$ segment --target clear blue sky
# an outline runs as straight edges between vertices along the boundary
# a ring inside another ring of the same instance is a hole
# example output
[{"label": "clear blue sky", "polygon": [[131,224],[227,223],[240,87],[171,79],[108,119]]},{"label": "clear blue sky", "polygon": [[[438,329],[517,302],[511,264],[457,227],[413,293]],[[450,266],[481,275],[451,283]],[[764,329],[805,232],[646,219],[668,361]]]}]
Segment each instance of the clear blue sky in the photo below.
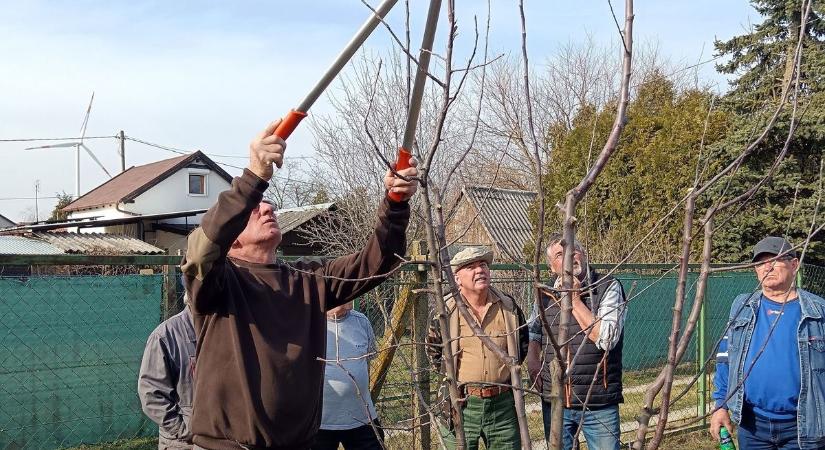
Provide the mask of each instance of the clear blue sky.
[{"label": "clear blue sky", "polygon": [[[360,0],[248,1],[26,1],[0,0],[0,139],[77,136],[92,90],[96,93],[87,135],[113,135],[122,129],[130,136],[175,148],[244,157],[250,140],[263,126],[297,104],[369,13]],[[636,0],[636,43],[656,43],[673,62],[694,62],[712,57],[714,37],[727,38],[741,33],[761,19],[745,0]],[[600,43],[619,42],[607,1],[525,0],[530,58],[538,66],[563,43],[584,40],[589,33]],[[34,197],[34,183],[40,179],[42,195],[51,196],[60,191],[74,192],[73,149],[22,151],[29,143],[0,143],[0,214],[19,221],[33,200],[5,200],[12,197]],[[520,52],[520,27],[516,0],[492,0],[492,53]],[[463,0],[456,2],[461,46],[471,38],[474,14],[484,23],[487,1]],[[176,156],[161,150],[127,141],[127,167]],[[118,141],[107,139],[87,143],[112,173],[119,171]],[[303,126],[291,137],[287,155],[312,155],[310,127]],[[84,193],[107,179],[101,170],[82,155],[81,186]],[[428,1],[411,0],[413,43],[419,42]],[[391,37],[380,27],[367,43],[366,49],[382,52],[391,46]],[[400,0],[388,19],[401,33],[404,0]],[[707,80],[718,81],[724,90],[724,79],[714,73],[713,64],[706,64],[699,73]],[[41,216],[51,210],[54,200],[40,200]],[[244,159],[217,158],[223,162],[244,166]],[[614,0],[614,7],[621,21],[623,2]],[[329,110],[323,97],[313,111]]]}]

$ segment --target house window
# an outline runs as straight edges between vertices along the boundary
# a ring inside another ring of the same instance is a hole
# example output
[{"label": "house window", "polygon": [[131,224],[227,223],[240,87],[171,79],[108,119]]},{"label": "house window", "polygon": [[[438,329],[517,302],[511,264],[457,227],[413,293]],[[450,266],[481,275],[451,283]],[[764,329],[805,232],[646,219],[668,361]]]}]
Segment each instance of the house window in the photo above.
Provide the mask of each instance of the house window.
[{"label": "house window", "polygon": [[207,195],[207,190],[206,181],[207,179],[206,174],[189,173],[188,180],[188,191],[190,195],[203,196]]}]

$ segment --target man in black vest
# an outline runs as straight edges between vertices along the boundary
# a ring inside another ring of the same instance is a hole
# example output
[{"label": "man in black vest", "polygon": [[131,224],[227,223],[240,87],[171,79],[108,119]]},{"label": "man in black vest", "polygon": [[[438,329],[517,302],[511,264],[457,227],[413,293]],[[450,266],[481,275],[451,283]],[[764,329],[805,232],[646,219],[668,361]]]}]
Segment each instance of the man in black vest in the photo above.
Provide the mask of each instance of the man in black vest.
[{"label": "man in black vest", "polygon": [[[576,241],[574,255],[572,303],[572,319],[568,326],[569,349],[566,364],[569,374],[561,388],[564,400],[563,447],[567,450],[578,447],[577,430],[580,425],[589,449],[620,450],[620,422],[618,405],[623,402],[622,389],[622,361],[623,329],[626,301],[621,283],[610,275],[602,275],[589,268],[586,255],[580,244]],[[530,339],[527,361],[531,378],[536,387],[543,394],[542,403],[545,437],[549,438],[551,413],[550,396],[552,381],[551,371],[558,370],[554,350],[544,330],[548,325],[554,337],[558,337],[560,317],[559,292],[547,292],[542,297],[540,306],[534,305],[529,327]],[[554,287],[560,288],[564,252],[561,235],[552,235],[547,250],[548,262],[555,276]]]}]

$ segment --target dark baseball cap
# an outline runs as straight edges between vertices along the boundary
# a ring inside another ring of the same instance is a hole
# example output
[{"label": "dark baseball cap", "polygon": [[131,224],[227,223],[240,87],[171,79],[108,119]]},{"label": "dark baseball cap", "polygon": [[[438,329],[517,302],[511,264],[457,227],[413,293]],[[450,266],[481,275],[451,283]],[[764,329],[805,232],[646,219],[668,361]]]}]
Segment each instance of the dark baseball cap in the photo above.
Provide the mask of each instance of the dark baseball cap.
[{"label": "dark baseball cap", "polygon": [[764,253],[775,255],[784,254],[789,257],[796,258],[797,254],[792,245],[785,238],[774,236],[768,236],[757,243],[754,247],[752,261],[756,261],[757,257]]}]

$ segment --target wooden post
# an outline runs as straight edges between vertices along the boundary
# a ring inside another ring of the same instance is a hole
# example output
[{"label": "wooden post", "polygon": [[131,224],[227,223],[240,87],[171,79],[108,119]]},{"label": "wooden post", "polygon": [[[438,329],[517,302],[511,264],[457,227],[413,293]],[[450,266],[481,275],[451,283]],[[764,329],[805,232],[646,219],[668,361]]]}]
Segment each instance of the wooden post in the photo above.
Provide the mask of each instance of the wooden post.
[{"label": "wooden post", "polygon": [[[427,408],[431,401],[430,382],[430,362],[424,345],[415,345],[414,366],[418,378],[417,386],[422,394],[424,402],[417,394],[413,396],[414,405],[413,412],[416,419],[415,427],[418,429],[418,433],[414,433],[414,450],[429,450],[431,446],[431,425]],[[424,343],[428,333],[429,324],[428,311],[428,296],[424,294],[413,295],[412,316],[413,322],[412,338],[415,343]],[[415,281],[415,288],[421,289],[427,287],[427,267],[422,264],[417,266],[414,273]],[[416,241],[413,246],[411,254],[413,260],[424,260],[427,252],[426,241]]]},{"label": "wooden post", "polygon": [[176,265],[164,265],[163,286],[162,320],[165,320],[183,310],[177,299],[177,294]]},{"label": "wooden post", "polygon": [[378,349],[387,349],[380,352],[373,360],[370,366],[370,393],[374,402],[378,400],[385,380],[396,351],[396,345],[400,340],[406,328],[406,317],[408,316],[412,300],[411,287],[408,286],[403,288],[392,310],[389,326],[385,328],[384,334],[379,340]]}]

